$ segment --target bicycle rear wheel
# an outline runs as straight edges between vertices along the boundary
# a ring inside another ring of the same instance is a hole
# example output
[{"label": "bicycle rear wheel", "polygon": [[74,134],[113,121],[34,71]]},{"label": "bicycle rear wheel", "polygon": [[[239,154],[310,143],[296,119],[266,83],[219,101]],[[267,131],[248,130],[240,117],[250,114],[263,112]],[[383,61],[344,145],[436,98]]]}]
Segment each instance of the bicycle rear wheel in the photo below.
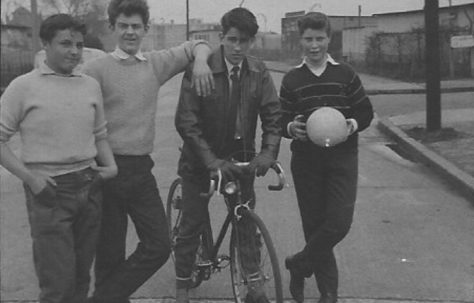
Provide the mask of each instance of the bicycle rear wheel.
[{"label": "bicycle rear wheel", "polygon": [[[180,221],[182,217],[182,213],[181,209],[183,201],[182,200],[182,179],[177,177],[173,182],[168,193],[166,211],[172,251],[171,256],[174,263],[175,259],[174,251],[178,234]],[[200,243],[196,253],[196,259],[193,268],[189,287],[192,288],[198,287],[202,281],[209,278],[209,270],[211,270],[210,266],[205,267],[203,264],[209,264],[209,252],[213,244],[212,233],[210,224],[207,224],[204,229],[200,237]]]},{"label": "bicycle rear wheel", "polygon": [[265,293],[268,299],[277,303],[283,303],[281,274],[277,257],[270,235],[262,220],[253,211],[244,211],[242,215],[250,224],[255,224],[256,228],[254,252],[256,252],[253,260],[254,264],[258,264],[257,272],[249,277],[244,268],[249,266],[249,262],[244,260],[242,249],[242,241],[239,241],[238,230],[235,223],[233,225],[230,246],[230,260],[231,277],[235,302],[239,303],[244,302],[248,292],[248,287],[250,283],[258,283]]}]

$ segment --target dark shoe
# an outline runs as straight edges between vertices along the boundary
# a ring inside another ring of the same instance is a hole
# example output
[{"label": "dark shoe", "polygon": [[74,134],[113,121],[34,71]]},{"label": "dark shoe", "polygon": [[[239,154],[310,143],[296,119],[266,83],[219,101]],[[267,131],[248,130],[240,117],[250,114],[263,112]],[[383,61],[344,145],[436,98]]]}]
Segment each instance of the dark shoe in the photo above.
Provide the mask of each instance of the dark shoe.
[{"label": "dark shoe", "polygon": [[92,297],[88,297],[86,301],[88,303],[130,303],[130,300],[128,299],[121,299],[119,300],[115,299],[103,300]]},{"label": "dark shoe", "polygon": [[286,269],[288,269],[290,273],[290,282],[289,286],[290,292],[293,298],[296,302],[301,303],[304,301],[304,282],[305,276],[296,269],[294,263],[294,256],[290,256],[285,259],[285,265]]},{"label": "dark shoe", "polygon": [[257,296],[255,296],[249,293],[248,292],[244,300],[245,303],[270,303],[270,302],[265,294]]},{"label": "dark shoe", "polygon": [[336,303],[337,301],[337,295],[331,294],[323,294],[320,298],[318,302],[319,303]]},{"label": "dark shoe", "polygon": [[261,279],[257,279],[249,282],[247,288],[248,291],[244,301],[246,303],[270,303],[270,302],[267,297],[264,290],[262,281]]},{"label": "dark shoe", "polygon": [[188,289],[186,288],[177,288],[176,291],[176,299],[175,303],[189,303]]}]

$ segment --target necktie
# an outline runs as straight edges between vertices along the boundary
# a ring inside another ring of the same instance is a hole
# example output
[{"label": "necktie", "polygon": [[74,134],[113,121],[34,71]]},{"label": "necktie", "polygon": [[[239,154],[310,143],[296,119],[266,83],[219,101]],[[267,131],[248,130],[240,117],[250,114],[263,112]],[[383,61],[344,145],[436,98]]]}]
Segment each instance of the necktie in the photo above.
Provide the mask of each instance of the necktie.
[{"label": "necktie", "polygon": [[241,138],[241,126],[240,105],[241,99],[240,101],[241,96],[240,87],[239,70],[240,70],[239,66],[234,66],[231,70],[231,77],[230,75],[231,83],[231,93],[230,98],[231,104],[231,108],[235,110],[236,111],[235,132],[234,136],[237,140]]}]

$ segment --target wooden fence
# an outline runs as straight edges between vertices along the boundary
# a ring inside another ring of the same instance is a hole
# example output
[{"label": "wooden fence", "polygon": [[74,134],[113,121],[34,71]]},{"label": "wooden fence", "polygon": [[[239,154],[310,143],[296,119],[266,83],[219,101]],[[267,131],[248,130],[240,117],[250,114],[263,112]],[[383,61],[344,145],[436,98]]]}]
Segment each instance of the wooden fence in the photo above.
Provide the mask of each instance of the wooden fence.
[{"label": "wooden fence", "polygon": [[2,92],[11,81],[15,78],[32,70],[33,68],[33,52],[30,50],[23,50],[19,49],[7,48],[2,47],[1,51],[0,64],[1,62],[0,69],[0,88]]}]

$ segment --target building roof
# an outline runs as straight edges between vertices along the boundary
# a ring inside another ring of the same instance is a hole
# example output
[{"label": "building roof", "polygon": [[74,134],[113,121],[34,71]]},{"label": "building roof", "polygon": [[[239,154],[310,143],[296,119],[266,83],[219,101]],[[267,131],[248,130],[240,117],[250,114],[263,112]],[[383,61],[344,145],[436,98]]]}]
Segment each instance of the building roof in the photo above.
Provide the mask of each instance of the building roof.
[{"label": "building roof", "polygon": [[[375,14],[371,15],[375,17],[378,16],[385,16],[396,15],[409,14],[422,13],[425,11],[422,9],[418,10],[412,10],[408,11],[392,12]],[[470,3],[472,4],[465,4],[455,5],[449,6],[439,7],[439,10],[445,10],[461,8],[465,8],[470,7],[474,8],[474,3]]]},{"label": "building roof", "polygon": [[4,29],[12,29],[27,30],[32,29],[30,28],[32,27],[23,25],[9,24],[1,24],[1,28]]}]

